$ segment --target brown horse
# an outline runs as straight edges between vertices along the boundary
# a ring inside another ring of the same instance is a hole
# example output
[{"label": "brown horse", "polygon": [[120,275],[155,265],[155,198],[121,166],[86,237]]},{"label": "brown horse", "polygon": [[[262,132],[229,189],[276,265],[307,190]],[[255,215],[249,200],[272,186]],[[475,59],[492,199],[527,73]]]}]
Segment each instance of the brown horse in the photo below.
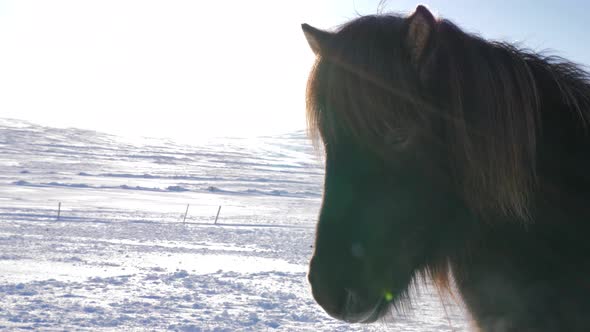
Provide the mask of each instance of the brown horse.
[{"label": "brown horse", "polygon": [[314,256],[310,264],[309,279],[315,299],[331,316],[350,322],[372,322],[406,302],[410,285],[421,277],[431,278],[439,288],[449,289],[451,275],[461,297],[481,331],[590,331],[590,136],[586,128],[590,113],[590,75],[574,64],[558,57],[546,56],[505,43],[489,41],[465,32],[449,21],[436,18],[422,5],[411,16],[385,15],[359,17],[331,33],[303,24],[304,33],[318,59],[308,81],[307,110],[309,128],[324,143],[326,167],[323,202],[318,222]]}]

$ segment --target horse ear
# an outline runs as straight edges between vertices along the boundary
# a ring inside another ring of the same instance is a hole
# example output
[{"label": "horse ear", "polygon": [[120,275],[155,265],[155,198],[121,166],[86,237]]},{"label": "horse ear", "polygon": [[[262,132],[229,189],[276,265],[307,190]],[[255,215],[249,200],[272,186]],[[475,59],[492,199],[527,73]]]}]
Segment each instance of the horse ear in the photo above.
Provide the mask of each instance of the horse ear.
[{"label": "horse ear", "polygon": [[432,13],[423,5],[419,5],[414,12],[408,19],[409,22],[407,36],[407,42],[413,63],[417,64],[422,59],[424,52],[433,33],[436,22],[436,20]]},{"label": "horse ear", "polygon": [[310,47],[315,54],[320,55],[325,48],[327,41],[332,38],[332,33],[317,29],[307,24],[302,24],[302,29]]}]

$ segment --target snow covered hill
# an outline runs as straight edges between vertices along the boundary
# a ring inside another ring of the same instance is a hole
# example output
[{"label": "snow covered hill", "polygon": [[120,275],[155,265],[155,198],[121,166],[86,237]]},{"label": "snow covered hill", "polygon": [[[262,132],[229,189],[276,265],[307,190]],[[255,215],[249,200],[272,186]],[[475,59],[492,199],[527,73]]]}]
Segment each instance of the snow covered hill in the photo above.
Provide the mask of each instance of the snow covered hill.
[{"label": "snow covered hill", "polygon": [[[427,286],[415,300],[414,309],[382,324],[351,326],[332,319],[313,301],[305,277],[313,239],[314,225],[321,200],[323,172],[321,162],[302,132],[274,137],[209,139],[185,145],[162,139],[133,140],[85,130],[48,128],[18,120],[0,119],[0,329],[111,331],[116,330],[229,331],[369,331],[377,330],[436,331],[466,330],[468,325],[461,310],[447,299],[444,308],[437,294]],[[218,223],[213,223],[220,207]]]}]

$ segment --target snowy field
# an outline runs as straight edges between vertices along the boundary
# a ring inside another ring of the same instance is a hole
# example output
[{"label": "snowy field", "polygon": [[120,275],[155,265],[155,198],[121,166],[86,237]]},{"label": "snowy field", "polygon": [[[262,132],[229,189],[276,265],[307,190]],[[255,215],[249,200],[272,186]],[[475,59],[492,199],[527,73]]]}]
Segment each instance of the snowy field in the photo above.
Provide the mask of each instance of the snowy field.
[{"label": "snowy field", "polygon": [[[48,128],[16,120],[0,119],[0,330],[81,331],[398,331],[469,331],[469,324],[462,309],[448,297],[442,300],[431,287],[417,289],[410,311],[395,314],[393,319],[370,325],[348,325],[330,318],[313,300],[306,279],[307,264],[312,252],[314,226],[321,199],[323,172],[320,160],[302,133],[252,139],[227,138],[203,140],[187,145],[159,139],[132,140],[85,130]],[[213,225],[220,205],[219,221]],[[57,215],[59,202],[61,206],[59,221]]]}]

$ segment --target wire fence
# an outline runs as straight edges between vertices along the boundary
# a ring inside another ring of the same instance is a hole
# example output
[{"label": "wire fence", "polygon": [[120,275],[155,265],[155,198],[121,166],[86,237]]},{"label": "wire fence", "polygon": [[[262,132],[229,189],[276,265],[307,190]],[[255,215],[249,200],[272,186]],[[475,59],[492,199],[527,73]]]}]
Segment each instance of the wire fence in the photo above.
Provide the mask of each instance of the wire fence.
[{"label": "wire fence", "polygon": [[5,221],[81,222],[98,223],[128,222],[133,223],[147,223],[217,225],[243,225],[281,227],[313,227],[317,216],[317,209],[307,206],[292,206],[260,205],[252,206],[236,204],[206,204],[192,203],[158,206],[150,206],[146,203],[142,206],[134,206],[125,208],[118,206],[105,207],[103,203],[99,206],[92,204],[83,204],[79,202],[64,202],[61,201],[36,205],[30,203],[9,207],[0,207],[0,220]]}]

